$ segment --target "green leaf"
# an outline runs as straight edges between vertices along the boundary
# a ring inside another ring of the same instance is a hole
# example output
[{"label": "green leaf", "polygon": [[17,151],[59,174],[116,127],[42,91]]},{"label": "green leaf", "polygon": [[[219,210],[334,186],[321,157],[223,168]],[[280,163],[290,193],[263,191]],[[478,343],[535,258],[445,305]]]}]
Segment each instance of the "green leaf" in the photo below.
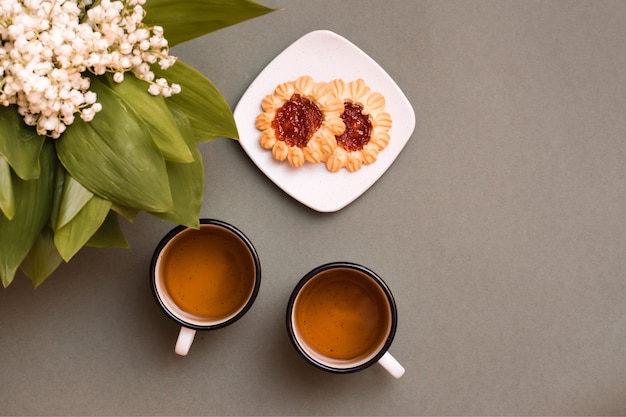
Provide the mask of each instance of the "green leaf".
[{"label": "green leaf", "polygon": [[194,162],[190,163],[183,163],[167,162],[168,176],[174,202],[174,210],[166,213],[151,213],[155,216],[172,222],[194,228],[199,227],[199,212],[201,207],[203,195],[204,171],[202,161],[202,156],[193,139],[193,135],[191,125],[184,113],[178,109],[173,109],[173,113],[178,127],[183,135],[187,139],[187,143],[194,157]]},{"label": "green leaf", "polygon": [[161,0],[150,0],[143,6],[146,14],[143,21],[150,26],[159,25],[163,27],[165,36],[171,46],[178,44],[228,26],[269,13],[274,10],[251,0],[187,0],[183,1]]},{"label": "green leaf", "polygon": [[103,223],[109,212],[111,205],[111,201],[93,195],[84,207],[73,217],[71,221],[55,231],[54,238],[54,242],[59,253],[63,259],[67,262],[81,249],[100,227]]},{"label": "green leaf", "polygon": [[153,96],[148,93],[149,84],[136,78],[131,72],[125,76],[123,83],[119,83],[109,80],[110,87],[134,109],[147,126],[155,143],[163,155],[166,160],[178,162],[189,162],[193,161],[193,156],[176,126],[174,119],[165,102],[165,98],[161,96]]},{"label": "green leaf", "polygon": [[38,135],[35,129],[26,125],[17,111],[17,107],[13,106],[7,107],[0,105],[0,154],[4,156],[17,175],[24,180],[35,179],[39,177],[40,170],[39,161],[39,157],[45,138]]},{"label": "green leaf", "polygon": [[2,211],[8,220],[12,219],[15,213],[15,204],[13,192],[11,169],[8,163],[4,157],[0,154],[0,211]]},{"label": "green leaf", "polygon": [[61,228],[74,218],[74,217],[88,202],[94,195],[94,194],[83,186],[68,173],[65,176],[64,186],[62,196],[55,228],[55,230]]},{"label": "green leaf", "polygon": [[56,140],[58,157],[69,173],[85,187],[95,194],[115,202],[142,210],[160,212],[171,211],[173,204],[167,180],[167,171],[164,158],[156,147],[147,128],[135,111],[118,95],[96,78],[91,78],[91,90],[95,92],[103,108],[90,123],[79,118],[67,129],[60,139]]},{"label": "green leaf", "polygon": [[69,176],[69,175],[61,163],[57,163],[55,179],[55,182],[53,190],[53,203],[50,214],[50,218],[49,223],[53,230],[56,229],[57,220],[58,220],[61,203],[63,198],[63,194],[66,175]]},{"label": "green leaf", "polygon": [[104,247],[119,247],[128,248],[129,245],[120,227],[117,214],[113,211],[110,211],[100,227],[91,237],[86,244],[86,246],[97,247],[101,248]]},{"label": "green leaf", "polygon": [[208,141],[218,138],[238,138],[238,132],[230,106],[212,82],[197,70],[181,61],[177,61],[175,65],[164,71],[155,66],[152,69],[157,77],[166,79],[171,83],[181,84],[181,92],[166,99],[166,104],[171,108],[175,107],[183,111],[187,116],[192,126],[196,141]]},{"label": "green leaf", "polygon": [[45,279],[55,271],[63,261],[54,244],[54,232],[49,226],[45,226],[36,240],[30,251],[21,264],[21,269],[33,282],[34,287],[36,288],[43,283]]},{"label": "green leaf", "polygon": [[132,208],[118,204],[118,203],[113,202],[112,209],[112,210],[121,215],[129,221],[133,223],[135,219],[139,213],[139,209]]},{"label": "green leaf", "polygon": [[12,184],[15,200],[15,214],[10,221],[4,216],[0,216],[0,277],[4,286],[7,287],[12,281],[19,266],[30,250],[49,218],[52,206],[55,182],[56,167],[57,163],[54,152],[54,145],[48,140],[44,145],[40,155],[40,165],[41,173],[40,178],[26,181],[21,179],[16,175],[12,175]]}]

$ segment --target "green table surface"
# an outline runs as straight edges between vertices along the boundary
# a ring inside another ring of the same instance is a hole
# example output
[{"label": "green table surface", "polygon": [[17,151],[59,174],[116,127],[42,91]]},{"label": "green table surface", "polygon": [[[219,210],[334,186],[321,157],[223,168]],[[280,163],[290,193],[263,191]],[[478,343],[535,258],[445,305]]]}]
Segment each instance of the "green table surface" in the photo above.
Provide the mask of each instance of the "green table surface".
[{"label": "green table surface", "polygon": [[[404,91],[416,113],[415,133],[389,170],[362,196],[339,212],[319,213],[292,199],[260,172],[236,141],[226,139],[200,144],[206,172],[201,215],[232,222],[252,239],[261,257],[263,281],[256,303],[245,317],[229,328],[198,334],[187,358],[173,353],[178,326],[162,314],[149,291],[148,268],[153,248],[173,225],[146,215],[123,225],[131,249],[84,249],[35,291],[23,274],[0,293],[0,414],[24,415],[626,415],[626,38],[626,1],[481,1],[268,0],[263,3],[281,10],[175,47],[173,53],[211,78],[233,108],[251,82],[276,55],[307,32],[326,28],[348,39],[379,63]],[[295,282],[313,267],[334,260],[361,262],[381,274],[395,294],[400,320],[390,352],[406,367],[406,375],[397,381],[377,365],[357,374],[335,375],[318,370],[303,361],[291,346],[285,328],[285,307]]]}]

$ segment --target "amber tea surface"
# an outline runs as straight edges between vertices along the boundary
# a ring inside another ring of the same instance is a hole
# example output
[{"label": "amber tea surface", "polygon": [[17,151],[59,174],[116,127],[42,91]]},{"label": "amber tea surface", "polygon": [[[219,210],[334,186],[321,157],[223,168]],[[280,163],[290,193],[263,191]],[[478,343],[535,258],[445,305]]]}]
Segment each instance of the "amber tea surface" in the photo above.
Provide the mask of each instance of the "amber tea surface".
[{"label": "amber tea surface", "polygon": [[204,226],[199,230],[189,229],[172,240],[162,255],[161,270],[164,285],[173,302],[181,309],[194,316],[217,321],[224,320],[236,314],[246,303],[252,294],[255,282],[255,267],[253,258],[244,242],[227,230],[218,227]]},{"label": "amber tea surface", "polygon": [[368,276],[360,272],[348,269],[333,269],[321,273],[304,285],[295,302],[293,320],[296,332],[301,341],[314,359],[324,362],[327,358],[334,360],[354,362],[364,360],[376,353],[385,342],[391,327],[391,312],[389,303],[381,287]]}]

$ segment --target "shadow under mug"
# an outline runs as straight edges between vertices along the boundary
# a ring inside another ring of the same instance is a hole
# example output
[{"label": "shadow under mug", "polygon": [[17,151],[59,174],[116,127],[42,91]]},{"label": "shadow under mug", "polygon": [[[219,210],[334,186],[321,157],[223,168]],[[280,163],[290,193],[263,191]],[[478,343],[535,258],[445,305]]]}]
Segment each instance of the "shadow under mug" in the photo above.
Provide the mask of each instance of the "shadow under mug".
[{"label": "shadow under mug", "polygon": [[376,363],[381,364],[394,378],[400,378],[406,370],[388,351],[397,329],[397,308],[391,291],[381,278],[371,270],[361,265],[348,262],[333,262],[318,267],[309,272],[298,282],[289,299],[287,310],[287,329],[291,342],[301,356],[315,366],[323,370],[336,373],[348,373],[362,370]]},{"label": "shadow under mug", "polygon": [[176,353],[183,356],[187,355],[195,336],[197,330],[211,330],[228,326],[242,317],[251,307],[258,293],[261,277],[260,261],[257,252],[248,238],[237,228],[220,220],[210,219],[200,219],[199,229],[177,226],[164,236],[156,248],[151,261],[150,270],[150,278],[152,290],[158,304],[165,314],[181,326],[175,348]]}]

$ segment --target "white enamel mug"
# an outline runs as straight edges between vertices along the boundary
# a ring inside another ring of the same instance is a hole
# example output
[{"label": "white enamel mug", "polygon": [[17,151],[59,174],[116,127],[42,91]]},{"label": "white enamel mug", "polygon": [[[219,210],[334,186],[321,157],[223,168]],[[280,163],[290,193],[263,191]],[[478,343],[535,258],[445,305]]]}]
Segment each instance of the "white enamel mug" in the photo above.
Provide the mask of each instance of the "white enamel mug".
[{"label": "white enamel mug", "polygon": [[299,354],[311,364],[325,371],[336,373],[349,373],[363,370],[377,363],[389,372],[394,378],[399,378],[405,373],[405,369],[388,351],[396,332],[398,318],[396,304],[390,289],[380,277],[370,269],[358,264],[347,262],[332,262],[313,269],[300,280],[294,289],[289,300],[286,314],[288,334],[293,345]]},{"label": "white enamel mug", "polygon": [[[257,296],[261,280],[261,269],[258,254],[249,239],[237,228],[220,220],[210,219],[200,219],[200,229],[177,226],[164,236],[156,248],[150,264],[150,281],[152,290],[158,305],[165,314],[181,326],[175,346],[175,352],[183,356],[187,355],[193,342],[196,332],[200,330],[212,330],[228,326],[241,318],[251,307]],[[191,251],[189,245],[195,245]]]}]

